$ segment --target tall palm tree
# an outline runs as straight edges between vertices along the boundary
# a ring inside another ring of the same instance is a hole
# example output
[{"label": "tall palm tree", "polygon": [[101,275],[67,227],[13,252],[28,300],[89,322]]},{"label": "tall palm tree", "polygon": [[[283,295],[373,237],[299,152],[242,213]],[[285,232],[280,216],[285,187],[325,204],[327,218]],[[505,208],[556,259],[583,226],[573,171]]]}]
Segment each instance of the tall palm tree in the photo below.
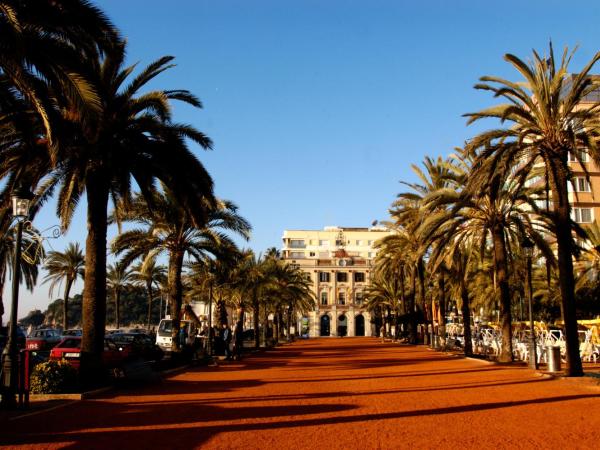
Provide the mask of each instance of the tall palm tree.
[{"label": "tall palm tree", "polygon": [[[455,157],[459,160],[455,167],[457,174],[461,172],[464,189],[458,191],[453,187],[441,189],[431,195],[427,201],[429,209],[437,212],[429,216],[423,225],[422,232],[443,248],[457,242],[468,242],[479,247],[482,257],[486,247],[490,242],[493,255],[495,279],[499,287],[502,337],[502,350],[498,360],[505,362],[512,361],[512,330],[511,295],[509,287],[510,247],[517,248],[524,230],[529,230],[529,234],[540,242],[544,242],[542,237],[535,233],[529,221],[529,212],[536,207],[528,191],[520,180],[512,177],[510,171],[498,171],[486,178],[484,182],[471,176],[471,170],[461,171],[463,167],[470,169],[471,156],[465,151],[459,151]],[[465,323],[470,317],[464,317]],[[447,209],[440,209],[452,205]]]},{"label": "tall palm tree", "polygon": [[150,331],[152,311],[152,303],[154,295],[153,290],[153,286],[159,287],[161,283],[165,278],[166,274],[166,269],[164,266],[157,264],[155,258],[146,258],[141,262],[132,268],[131,279],[135,281],[140,285],[144,287],[146,291],[148,300],[147,325],[147,329]]},{"label": "tall palm tree", "polygon": [[118,330],[120,327],[120,305],[121,293],[128,288],[132,279],[132,273],[125,264],[118,262],[117,263],[109,265],[107,271],[107,288],[112,291],[115,303],[115,326]]},{"label": "tall palm tree", "polygon": [[550,43],[548,56],[542,56],[534,51],[532,61],[528,63],[511,54],[506,54],[504,58],[517,70],[525,81],[513,82],[497,77],[485,76],[475,88],[489,91],[507,102],[479,112],[466,114],[470,123],[486,118],[496,118],[509,126],[484,132],[473,139],[471,145],[484,148],[477,162],[478,170],[487,174],[495,172],[498,166],[515,166],[524,171],[529,171],[538,163],[543,165],[552,193],[552,216],[558,248],[558,265],[567,347],[568,366],[567,376],[583,376],[583,371],[579,351],[575,305],[575,284],[572,259],[574,250],[568,193],[568,186],[571,170],[568,163],[568,154],[580,161],[583,148],[596,163],[600,163],[600,150],[597,145],[600,134],[600,104],[585,102],[587,95],[598,88],[597,81],[588,74],[600,58],[600,52],[596,53],[578,74],[571,75],[568,68],[573,54],[566,49],[558,62],[555,58],[554,51]]},{"label": "tall palm tree", "polygon": [[[149,199],[157,179],[170,188],[187,211],[193,224],[203,226],[206,222],[206,208],[214,204],[212,180],[204,168],[187,146],[188,139],[208,149],[212,142],[204,135],[192,127],[174,122],[171,113],[171,101],[178,100],[199,108],[201,102],[188,91],[180,90],[153,91],[139,94],[151,80],[171,66],[172,57],[163,57],[133,77],[134,66],[123,67],[125,45],[117,45],[103,57],[85,61],[89,69],[88,74],[101,101],[98,117],[89,116],[75,104],[68,104],[62,109],[61,136],[60,144],[53,155],[41,153],[30,162],[27,175],[35,180],[50,172],[39,188],[45,198],[58,191],[57,211],[61,219],[63,228],[67,228],[80,198],[85,194],[87,201],[87,215],[86,266],[83,297],[83,328],[81,374],[85,383],[93,381],[101,365],[106,309],[106,259],[107,207],[110,196],[115,201],[129,198],[134,182]],[[17,174],[22,167],[18,159],[12,168],[6,168],[5,172]]]},{"label": "tall palm tree", "polygon": [[[137,196],[130,202],[117,209],[119,212],[115,214],[121,220],[137,223],[140,227],[127,231],[116,237],[112,244],[113,250],[116,254],[123,254],[123,261],[132,261],[139,257],[149,260],[164,252],[168,254],[168,273],[169,301],[173,326],[173,336],[176,337],[179,330],[179,319],[183,298],[182,274],[186,255],[197,261],[203,260],[209,254],[218,253],[218,249],[235,246],[226,233],[230,231],[238,234],[245,238],[249,236],[250,224],[237,213],[237,208],[233,203],[219,200],[214,208],[209,209],[207,219],[203,227],[196,227],[191,215],[174,192],[163,186],[163,193],[155,192],[150,202],[146,201],[142,195]],[[177,339],[175,339],[174,351],[178,351]]]},{"label": "tall palm tree", "polygon": [[241,297],[250,297],[253,313],[253,317],[255,348],[260,348],[260,335],[259,331],[260,319],[260,300],[264,290],[268,287],[270,280],[269,266],[266,260],[259,255],[258,256],[251,250],[246,250],[238,268],[238,278],[235,285],[239,292]]},{"label": "tall palm tree", "polygon": [[78,278],[84,278],[85,259],[82,251],[78,243],[69,243],[63,252],[57,251],[53,251],[49,252],[45,264],[47,275],[44,279],[44,283],[50,281],[49,292],[52,297],[55,286],[59,288],[64,279],[65,285],[63,304],[63,329],[68,330],[68,301],[71,288]]}]

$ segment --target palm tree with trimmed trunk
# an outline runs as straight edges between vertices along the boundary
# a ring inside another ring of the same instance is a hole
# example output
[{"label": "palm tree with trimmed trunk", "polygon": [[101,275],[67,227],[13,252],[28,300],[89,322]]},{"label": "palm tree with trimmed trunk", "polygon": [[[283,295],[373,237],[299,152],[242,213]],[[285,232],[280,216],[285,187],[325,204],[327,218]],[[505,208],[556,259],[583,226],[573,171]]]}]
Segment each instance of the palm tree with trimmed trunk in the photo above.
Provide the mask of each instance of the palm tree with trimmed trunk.
[{"label": "palm tree with trimmed trunk", "polygon": [[218,201],[215,207],[207,208],[207,218],[204,227],[196,227],[189,212],[176,194],[163,185],[161,193],[156,191],[149,202],[140,194],[117,210],[113,218],[134,223],[140,226],[123,233],[116,237],[112,244],[113,251],[118,255],[123,254],[122,261],[132,261],[139,257],[143,257],[145,261],[155,259],[160,253],[167,253],[168,269],[169,304],[173,323],[174,351],[179,351],[177,336],[183,299],[182,276],[186,254],[191,260],[198,261],[226,246],[235,247],[227,233],[232,231],[247,239],[250,231],[250,224],[237,213],[237,206],[230,201]]},{"label": "palm tree with trimmed trunk", "polygon": [[115,326],[118,330],[120,327],[120,320],[121,316],[120,311],[121,302],[120,301],[122,292],[128,288],[132,279],[132,273],[124,263],[117,262],[114,264],[109,264],[107,271],[107,288],[111,290],[113,294],[115,305]]},{"label": "palm tree with trimmed trunk", "polygon": [[84,278],[85,269],[85,260],[84,255],[78,243],[69,243],[63,252],[57,251],[50,251],[44,265],[48,275],[44,278],[44,282],[50,282],[49,291],[50,296],[53,296],[53,291],[56,287],[60,287],[64,280],[63,319],[63,330],[69,329],[68,318],[68,309],[69,295],[72,287],[78,278]]},{"label": "palm tree with trimmed trunk", "polygon": [[141,262],[132,268],[131,279],[146,290],[148,302],[147,321],[147,329],[150,331],[152,311],[152,303],[154,296],[153,286],[156,286],[157,290],[166,277],[166,269],[163,265],[158,265],[155,258],[144,258]]},{"label": "palm tree with trimmed trunk", "polygon": [[516,167],[524,171],[530,171],[538,164],[542,165],[551,190],[552,206],[551,215],[556,235],[561,298],[566,337],[568,365],[566,372],[568,376],[583,376],[583,370],[579,350],[575,304],[575,280],[573,270],[574,245],[569,202],[568,185],[571,174],[569,155],[581,164],[585,153],[600,165],[600,150],[597,144],[600,134],[600,104],[586,98],[599,87],[598,81],[589,73],[600,58],[600,52],[596,53],[578,74],[569,74],[569,64],[573,55],[566,48],[559,61],[555,57],[551,43],[548,54],[543,56],[534,51],[532,61],[528,63],[509,53],[504,57],[523,78],[522,82],[512,82],[499,77],[485,76],[475,87],[492,93],[506,102],[478,112],[466,114],[470,123],[486,118],[496,118],[508,126],[481,133],[471,141],[471,146],[483,149],[476,163],[479,171],[489,174],[503,167]]}]

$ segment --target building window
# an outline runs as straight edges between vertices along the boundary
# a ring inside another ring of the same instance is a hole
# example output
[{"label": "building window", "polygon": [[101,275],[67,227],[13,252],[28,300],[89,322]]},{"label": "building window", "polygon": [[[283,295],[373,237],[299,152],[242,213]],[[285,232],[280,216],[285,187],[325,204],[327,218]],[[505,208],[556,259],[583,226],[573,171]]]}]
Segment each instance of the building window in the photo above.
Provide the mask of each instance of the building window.
[{"label": "building window", "polygon": [[569,162],[588,162],[588,160],[589,156],[587,151],[585,150],[578,150],[576,152],[579,157],[580,158],[575,157],[577,156],[575,155],[570,152],[569,151],[568,158]]},{"label": "building window", "polygon": [[356,240],[356,244],[357,246],[361,246],[363,245],[363,241],[361,240]]},{"label": "building window", "polygon": [[311,282],[312,280],[311,274],[306,272],[304,273],[305,277],[306,281],[307,281]]},{"label": "building window", "polygon": [[339,292],[338,295],[338,304],[341,305],[345,305],[346,301],[346,297],[345,292]]},{"label": "building window", "polygon": [[365,273],[363,272],[355,272],[354,275],[354,282],[358,282],[362,283],[365,282]]},{"label": "building window", "polygon": [[368,240],[368,245],[371,246],[373,245],[373,240]]},{"label": "building window", "polygon": [[290,258],[295,259],[303,259],[305,256],[304,252],[290,252]]},{"label": "building window", "polygon": [[316,255],[316,253],[315,252],[311,252],[309,253],[310,257],[315,257]]},{"label": "building window", "polygon": [[329,282],[330,280],[330,273],[328,272],[319,272],[319,281],[322,282]]},{"label": "building window", "polygon": [[361,306],[364,300],[364,297],[363,292],[356,292],[355,297],[355,304]]},{"label": "building window", "polygon": [[589,192],[591,191],[591,187],[589,181],[584,177],[574,177],[572,180],[572,186],[574,191],[577,192]]},{"label": "building window", "polygon": [[326,291],[322,291],[320,296],[321,300],[320,304],[323,306],[326,306],[328,303],[328,294]]},{"label": "building window", "polygon": [[292,239],[290,241],[290,247],[293,248],[305,248],[305,242],[304,240]]},{"label": "building window", "polygon": [[573,220],[578,223],[590,223],[593,221],[592,214],[592,208],[573,208],[571,214]]},{"label": "building window", "polygon": [[339,282],[347,282],[348,276],[347,272],[337,272],[336,275],[336,281]]},{"label": "building window", "polygon": [[329,244],[329,240],[319,240],[319,246],[327,246],[328,248]]},{"label": "building window", "polygon": [[375,257],[375,253],[373,252],[368,252],[368,258],[373,258]]}]

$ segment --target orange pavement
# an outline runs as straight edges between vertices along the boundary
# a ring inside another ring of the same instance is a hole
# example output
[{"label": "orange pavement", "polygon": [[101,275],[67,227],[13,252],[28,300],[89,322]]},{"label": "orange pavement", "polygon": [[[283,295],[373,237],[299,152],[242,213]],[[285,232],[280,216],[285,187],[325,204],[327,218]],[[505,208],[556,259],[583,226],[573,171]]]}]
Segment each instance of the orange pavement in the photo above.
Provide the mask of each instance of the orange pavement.
[{"label": "orange pavement", "polygon": [[544,378],[523,367],[502,366],[431,351],[425,348],[382,343],[373,338],[331,338],[302,341],[248,357],[240,363],[223,363],[217,368],[198,368],[173,376],[160,384],[129,391],[113,391],[100,398],[73,403],[51,411],[6,421],[0,425],[0,444],[41,448],[128,449],[221,448],[265,449],[478,448],[482,449],[517,448],[600,448],[600,389],[591,383]]}]

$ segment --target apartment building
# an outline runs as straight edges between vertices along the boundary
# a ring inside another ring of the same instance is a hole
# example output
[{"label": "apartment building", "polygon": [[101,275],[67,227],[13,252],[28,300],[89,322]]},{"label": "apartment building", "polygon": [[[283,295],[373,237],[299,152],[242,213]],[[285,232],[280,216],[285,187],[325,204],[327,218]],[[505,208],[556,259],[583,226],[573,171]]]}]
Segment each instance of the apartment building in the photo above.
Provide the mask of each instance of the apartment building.
[{"label": "apartment building", "polygon": [[282,258],[290,263],[298,266],[305,273],[311,284],[316,301],[316,308],[306,316],[298,318],[300,329],[308,332],[310,337],[325,336],[370,336],[374,334],[370,313],[364,306],[364,291],[369,284],[376,252],[374,242],[392,233],[383,227],[359,228],[330,226],[320,230],[285,230],[283,236]]},{"label": "apartment building", "polygon": [[[573,220],[578,223],[583,225],[592,223],[596,220],[600,220],[600,169],[597,165],[584,150],[580,150],[578,155],[570,154],[568,158],[569,163],[572,173],[572,179],[569,188],[569,199],[571,206],[571,215]],[[582,106],[587,107],[600,101],[600,90],[596,89],[586,95],[582,102]]]}]

